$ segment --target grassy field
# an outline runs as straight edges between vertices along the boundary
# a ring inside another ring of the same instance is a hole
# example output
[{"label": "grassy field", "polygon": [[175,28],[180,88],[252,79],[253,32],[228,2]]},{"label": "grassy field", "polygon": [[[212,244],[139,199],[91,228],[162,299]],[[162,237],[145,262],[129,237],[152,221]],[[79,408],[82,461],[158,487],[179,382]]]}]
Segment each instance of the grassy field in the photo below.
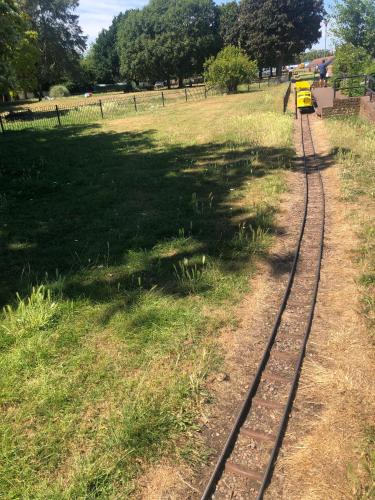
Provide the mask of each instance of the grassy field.
[{"label": "grassy field", "polygon": [[[124,93],[119,91],[115,92],[94,93],[91,98],[86,98],[82,95],[77,95],[66,97],[56,98],[52,101],[32,99],[27,101],[16,101],[12,103],[4,103],[0,104],[0,111],[29,109],[36,111],[48,107],[53,107],[57,105],[62,107],[79,106],[87,105],[93,102],[97,102],[100,100],[104,103],[114,101],[127,101],[131,102],[135,96],[139,103],[149,101],[161,104],[162,102],[161,94],[162,90],[154,90],[150,91],[144,91]],[[185,101],[185,89],[173,88],[171,89],[163,89],[163,93],[166,104],[178,101]],[[264,89],[269,86],[266,78],[261,84],[255,83],[248,85],[241,85],[239,91],[255,90],[260,88]],[[187,87],[188,98],[194,98],[195,95],[204,94],[204,85]]]},{"label": "grassy field", "polygon": [[[351,117],[331,120],[330,134],[332,142],[336,150],[336,157],[340,165],[340,169],[343,199],[353,205],[352,216],[352,222],[357,231],[360,242],[356,258],[361,270],[361,275],[359,283],[362,294],[362,310],[367,322],[371,343],[375,342],[375,130],[373,124],[358,117]],[[367,480],[361,491],[361,498],[374,498],[375,492],[375,426],[370,426],[365,431],[367,439],[363,447],[363,454],[367,476]],[[358,477],[353,480],[358,482]],[[361,488],[357,485],[357,490]]]},{"label": "grassy field", "polygon": [[[55,128],[59,126],[68,126],[85,125],[105,119],[127,118],[143,113],[159,113],[161,108],[205,100],[222,93],[217,89],[206,89],[203,85],[190,88],[182,89],[173,89],[166,91],[152,91],[126,94],[122,93],[96,94],[90,98],[85,99],[80,96],[66,97],[50,101],[16,103],[0,107],[0,115],[5,132],[39,128]],[[265,81],[260,84],[243,85],[239,86],[239,92],[256,92],[268,90],[269,82]],[[10,111],[24,112],[15,116],[7,116]]]},{"label": "grassy field", "polygon": [[119,120],[61,129],[14,132],[1,137],[0,250],[1,281],[0,300],[4,310],[0,320],[1,430],[0,490],[2,498],[124,498],[137,488],[137,476],[149,465],[167,454],[172,461],[184,461],[193,465],[207,455],[189,436],[197,424],[201,403],[209,397],[204,385],[208,372],[219,369],[221,356],[216,340],[220,327],[233,322],[233,306],[249,288],[249,277],[254,273],[256,260],[266,254],[272,240],[279,197],[284,190],[283,170],[290,167],[292,155],[292,118],[280,114],[284,85],[251,94],[220,97]]}]

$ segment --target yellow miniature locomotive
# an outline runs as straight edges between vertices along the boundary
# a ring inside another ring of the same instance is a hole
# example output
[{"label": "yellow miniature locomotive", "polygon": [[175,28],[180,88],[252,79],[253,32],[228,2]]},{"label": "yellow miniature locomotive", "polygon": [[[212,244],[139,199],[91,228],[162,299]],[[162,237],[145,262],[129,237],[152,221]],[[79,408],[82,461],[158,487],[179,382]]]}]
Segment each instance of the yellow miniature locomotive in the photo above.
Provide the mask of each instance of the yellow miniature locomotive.
[{"label": "yellow miniature locomotive", "polygon": [[313,98],[309,82],[305,81],[297,81],[295,84],[295,88],[297,96],[297,108],[303,110],[312,109],[314,106]]}]

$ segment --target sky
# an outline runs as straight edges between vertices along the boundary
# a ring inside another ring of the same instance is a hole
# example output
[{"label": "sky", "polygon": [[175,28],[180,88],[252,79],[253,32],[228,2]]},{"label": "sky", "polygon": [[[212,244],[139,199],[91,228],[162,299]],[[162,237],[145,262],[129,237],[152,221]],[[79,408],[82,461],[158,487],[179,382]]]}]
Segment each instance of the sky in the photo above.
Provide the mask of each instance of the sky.
[{"label": "sky", "polygon": [[[114,16],[129,9],[139,8],[147,4],[149,0],[80,0],[80,4],[77,12],[80,17],[80,24],[85,34],[89,37],[88,39],[89,43],[94,42],[99,32],[104,28],[108,28],[110,25]],[[323,35],[320,41],[314,48],[324,48],[324,37]],[[328,35],[327,40],[327,48],[331,48],[332,44]],[[332,0],[325,0],[326,7],[328,7]],[[215,3],[225,3],[226,0],[220,0]],[[322,27],[323,33],[324,31],[324,27]]]}]

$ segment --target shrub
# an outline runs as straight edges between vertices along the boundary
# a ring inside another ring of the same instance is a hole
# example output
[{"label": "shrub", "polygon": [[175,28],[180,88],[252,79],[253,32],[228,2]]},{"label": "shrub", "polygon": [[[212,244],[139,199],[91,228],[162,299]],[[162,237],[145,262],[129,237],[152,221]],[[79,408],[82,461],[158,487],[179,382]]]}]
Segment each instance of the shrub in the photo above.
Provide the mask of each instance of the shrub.
[{"label": "shrub", "polygon": [[[371,64],[372,58],[363,47],[356,47],[349,43],[340,46],[336,49],[335,56],[335,60],[333,66],[333,74],[334,78],[342,78],[343,76],[358,75],[364,74],[371,70]],[[361,88],[363,78],[357,78],[353,79],[342,80],[342,87],[349,87],[342,92],[350,96],[361,95],[363,94],[363,87]]]},{"label": "shrub", "polygon": [[241,49],[230,45],[225,47],[217,54],[216,58],[212,57],[207,60],[205,64],[205,79],[208,84],[213,86],[217,86],[221,88],[225,88],[230,93],[236,92],[237,88],[240,83],[249,83],[257,74],[258,69],[256,61],[251,61]]},{"label": "shrub", "polygon": [[54,85],[56,86],[52,86],[49,91],[49,96],[52,97],[56,98],[59,97],[66,97],[70,96],[70,93],[68,89],[63,85]]}]

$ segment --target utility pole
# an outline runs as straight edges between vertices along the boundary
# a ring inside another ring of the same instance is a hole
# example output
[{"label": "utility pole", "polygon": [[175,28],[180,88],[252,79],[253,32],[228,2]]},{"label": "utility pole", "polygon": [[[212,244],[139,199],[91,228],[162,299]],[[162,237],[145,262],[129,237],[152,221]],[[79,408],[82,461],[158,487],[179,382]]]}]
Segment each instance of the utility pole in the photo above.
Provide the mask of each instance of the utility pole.
[{"label": "utility pole", "polygon": [[325,26],[324,33],[324,52],[326,58],[327,56],[327,31],[329,20],[328,16],[323,22],[324,22],[324,28]]}]

